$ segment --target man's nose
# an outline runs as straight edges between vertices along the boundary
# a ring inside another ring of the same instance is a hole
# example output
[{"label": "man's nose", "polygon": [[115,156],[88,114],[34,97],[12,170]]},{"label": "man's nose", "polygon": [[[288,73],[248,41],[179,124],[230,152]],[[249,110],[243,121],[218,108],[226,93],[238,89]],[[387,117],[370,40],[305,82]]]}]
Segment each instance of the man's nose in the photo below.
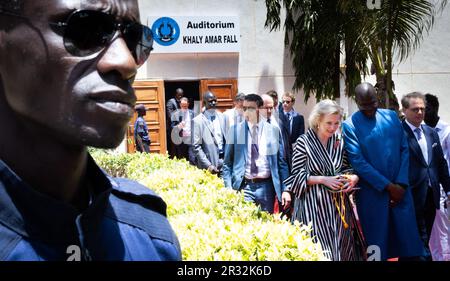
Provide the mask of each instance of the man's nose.
[{"label": "man's nose", "polygon": [[119,36],[115,38],[107,48],[103,54],[97,65],[99,72],[103,73],[107,73],[113,71],[119,72],[123,80],[127,80],[132,79],[136,75],[138,67],[135,60],[123,38]]}]

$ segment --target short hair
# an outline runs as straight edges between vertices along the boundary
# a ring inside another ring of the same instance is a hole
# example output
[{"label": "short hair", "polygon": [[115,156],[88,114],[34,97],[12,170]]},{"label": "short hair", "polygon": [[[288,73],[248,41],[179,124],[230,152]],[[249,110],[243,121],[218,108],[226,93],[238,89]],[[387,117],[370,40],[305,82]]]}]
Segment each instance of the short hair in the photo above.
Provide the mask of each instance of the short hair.
[{"label": "short hair", "polygon": [[244,100],[247,101],[252,102],[256,102],[258,108],[260,108],[262,107],[264,103],[262,97],[258,95],[253,93],[245,96]]},{"label": "short hair", "polygon": [[428,92],[425,96],[426,104],[429,105],[434,108],[439,108],[439,101],[437,97],[438,96],[433,95],[429,93]]},{"label": "short hair", "polygon": [[186,97],[182,97],[180,100],[180,102],[185,101],[185,102],[189,103],[189,99]]},{"label": "short hair", "polygon": [[244,101],[245,95],[244,93],[240,92],[238,93],[237,93],[234,99],[234,101],[238,102],[239,101]]},{"label": "short hair", "polygon": [[266,94],[273,98],[279,99],[278,98],[278,93],[274,90],[268,90],[270,91],[266,92]]},{"label": "short hair", "polygon": [[283,94],[283,97],[287,97],[291,98],[292,103],[295,103],[295,95],[291,92],[285,92],[287,93]]},{"label": "short hair", "polygon": [[272,103],[274,102],[272,97],[270,95],[266,94],[262,94],[261,97],[263,100],[263,104],[267,99],[267,101],[271,101]]},{"label": "short hair", "polygon": [[140,112],[141,113],[146,111],[146,109],[144,105],[145,104],[139,104],[135,106],[135,110],[136,112]]},{"label": "short hair", "polygon": [[181,88],[177,88],[174,93],[174,97],[175,96],[179,93],[184,94],[184,90]]},{"label": "short hair", "polygon": [[403,109],[408,109],[410,105],[410,100],[413,98],[419,98],[423,100],[426,106],[426,101],[425,96],[423,93],[419,92],[412,92],[407,94],[402,97],[401,102]]},{"label": "short hair", "polygon": [[327,99],[321,101],[314,106],[308,120],[309,124],[309,127],[314,129],[317,128],[320,120],[323,116],[331,114],[339,114],[342,119],[343,113],[343,108],[334,101]]},{"label": "short hair", "polygon": [[212,92],[208,90],[209,91],[206,91],[203,95],[203,104],[205,107],[208,103],[207,98],[208,96],[212,96],[216,99],[217,99],[216,95]]}]

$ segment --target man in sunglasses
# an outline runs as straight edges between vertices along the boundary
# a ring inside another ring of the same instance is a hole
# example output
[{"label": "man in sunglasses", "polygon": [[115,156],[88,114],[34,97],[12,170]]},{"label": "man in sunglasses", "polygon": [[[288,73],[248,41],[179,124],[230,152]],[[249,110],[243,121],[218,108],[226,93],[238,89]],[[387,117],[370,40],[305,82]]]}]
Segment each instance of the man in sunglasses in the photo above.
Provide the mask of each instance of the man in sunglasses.
[{"label": "man in sunglasses", "polygon": [[209,91],[203,94],[203,102],[205,109],[202,114],[197,115],[194,119],[193,151],[196,158],[198,168],[207,170],[214,174],[220,175],[223,165],[225,138],[225,119],[222,113],[217,110],[217,98],[214,93]]},{"label": "man in sunglasses", "polygon": [[304,134],[305,130],[304,118],[301,114],[294,110],[295,99],[295,95],[290,92],[286,92],[282,97],[282,104],[283,112],[280,116],[280,122],[284,129],[287,133],[289,137],[290,150],[287,156],[287,160],[289,167],[292,167],[292,161],[293,149],[295,145],[297,139],[300,135]]},{"label": "man in sunglasses", "polygon": [[151,51],[152,41],[150,29],[139,24],[139,11],[137,1],[127,0],[72,1],[68,0],[0,1],[0,130],[2,134],[0,142],[0,260],[179,260],[181,256],[178,241],[166,218],[166,206],[162,199],[145,187],[129,180],[112,178],[101,170],[87,152],[86,147],[114,148],[122,141],[133,113],[136,98],[132,86],[138,67],[144,63]]}]

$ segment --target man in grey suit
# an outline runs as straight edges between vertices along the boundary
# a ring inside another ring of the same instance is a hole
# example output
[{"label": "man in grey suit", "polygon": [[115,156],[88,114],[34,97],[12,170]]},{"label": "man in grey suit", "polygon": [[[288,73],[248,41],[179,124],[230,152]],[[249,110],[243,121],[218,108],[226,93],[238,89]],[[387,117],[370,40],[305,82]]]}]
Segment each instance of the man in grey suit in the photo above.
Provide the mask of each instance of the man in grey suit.
[{"label": "man in grey suit", "polygon": [[283,206],[289,202],[282,202],[281,195],[285,188],[283,182],[288,176],[288,168],[283,156],[281,145],[280,132],[279,128],[267,122],[265,118],[261,118],[260,111],[263,111],[263,101],[261,97],[255,94],[250,94],[245,96],[243,109],[244,111],[245,121],[235,125],[230,128],[225,149],[225,156],[223,174],[224,183],[227,188],[231,188],[237,190],[243,190],[245,200],[259,204],[262,210],[273,214],[275,199],[276,197]]},{"label": "man in grey suit", "polygon": [[203,96],[203,103],[205,108],[204,112],[194,118],[194,128],[193,149],[196,159],[198,168],[207,170],[214,174],[220,174],[223,164],[225,137],[225,119],[222,113],[216,110],[217,98],[212,92],[208,91]]}]

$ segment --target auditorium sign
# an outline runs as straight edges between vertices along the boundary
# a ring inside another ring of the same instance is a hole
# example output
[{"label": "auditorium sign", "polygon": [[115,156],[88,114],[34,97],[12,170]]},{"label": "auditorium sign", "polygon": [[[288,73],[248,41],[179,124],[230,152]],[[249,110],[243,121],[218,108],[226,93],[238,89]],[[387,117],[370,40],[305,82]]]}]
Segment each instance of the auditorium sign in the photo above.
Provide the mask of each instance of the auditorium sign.
[{"label": "auditorium sign", "polygon": [[190,16],[174,16],[172,17],[149,17],[149,25],[151,26],[154,38],[153,53],[199,53],[222,52],[240,52],[240,33],[239,18],[231,16],[216,16],[212,17]]}]

